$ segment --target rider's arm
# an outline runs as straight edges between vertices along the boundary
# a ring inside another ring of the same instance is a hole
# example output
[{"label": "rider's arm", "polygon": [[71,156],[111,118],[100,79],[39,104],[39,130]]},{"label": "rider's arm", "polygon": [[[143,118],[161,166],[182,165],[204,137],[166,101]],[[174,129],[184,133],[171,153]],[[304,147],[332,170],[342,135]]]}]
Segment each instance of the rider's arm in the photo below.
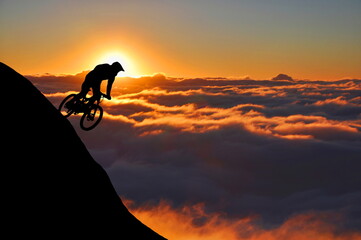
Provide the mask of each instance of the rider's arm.
[{"label": "rider's arm", "polygon": [[115,79],[115,77],[111,78],[109,78],[108,81],[107,85],[106,94],[110,100],[111,96],[111,94],[110,96],[111,92],[112,86]]}]

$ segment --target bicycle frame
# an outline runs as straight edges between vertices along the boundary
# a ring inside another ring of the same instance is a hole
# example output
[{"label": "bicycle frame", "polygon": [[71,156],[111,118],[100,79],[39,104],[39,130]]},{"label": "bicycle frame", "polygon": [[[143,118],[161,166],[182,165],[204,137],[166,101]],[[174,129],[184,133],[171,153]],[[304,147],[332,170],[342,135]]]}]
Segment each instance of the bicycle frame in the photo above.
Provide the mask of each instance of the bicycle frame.
[{"label": "bicycle frame", "polygon": [[[93,105],[99,105],[102,101],[104,97],[102,94],[99,99],[92,100],[92,97],[86,97],[78,99],[77,99],[75,104],[73,107],[74,114],[83,113],[84,113]],[[94,102],[90,105],[89,106],[90,101],[92,101]]]},{"label": "bicycle frame", "polygon": [[58,109],[66,118],[73,114],[76,115],[82,113],[80,120],[80,127],[84,130],[88,131],[92,129],[98,125],[102,118],[103,114],[103,110],[100,104],[105,96],[103,93],[97,100],[92,97],[88,97],[80,98],[79,95],[74,94],[70,94],[65,98],[63,100],[60,104]]}]

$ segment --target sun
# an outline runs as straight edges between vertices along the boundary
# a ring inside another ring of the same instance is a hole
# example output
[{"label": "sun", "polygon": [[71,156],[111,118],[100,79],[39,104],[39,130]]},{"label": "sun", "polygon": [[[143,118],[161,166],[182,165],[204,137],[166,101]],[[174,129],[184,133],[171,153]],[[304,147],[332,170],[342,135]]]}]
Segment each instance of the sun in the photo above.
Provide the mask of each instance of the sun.
[{"label": "sun", "polygon": [[96,60],[96,65],[99,64],[105,64],[103,63],[111,64],[115,62],[119,62],[123,67],[124,68],[124,72],[119,72],[117,76],[128,76],[132,77],[137,75],[133,62],[129,56],[119,51],[108,51],[108,52],[99,55],[101,56]]}]

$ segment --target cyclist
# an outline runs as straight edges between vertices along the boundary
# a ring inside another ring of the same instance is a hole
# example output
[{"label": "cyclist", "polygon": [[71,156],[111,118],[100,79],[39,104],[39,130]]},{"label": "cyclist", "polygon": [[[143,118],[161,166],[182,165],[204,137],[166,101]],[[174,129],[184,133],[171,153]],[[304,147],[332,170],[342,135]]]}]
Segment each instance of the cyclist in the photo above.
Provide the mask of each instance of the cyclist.
[{"label": "cyclist", "polygon": [[89,103],[92,104],[95,100],[99,100],[102,94],[100,90],[101,86],[101,82],[104,80],[108,80],[107,84],[106,93],[104,97],[110,100],[111,98],[111,92],[112,86],[116,76],[120,71],[124,71],[122,66],[119,62],[115,62],[111,64],[101,64],[97,65],[94,69],[87,74],[83,83],[81,87],[81,90],[79,94],[79,98],[85,98],[87,93],[92,89],[93,95]]}]

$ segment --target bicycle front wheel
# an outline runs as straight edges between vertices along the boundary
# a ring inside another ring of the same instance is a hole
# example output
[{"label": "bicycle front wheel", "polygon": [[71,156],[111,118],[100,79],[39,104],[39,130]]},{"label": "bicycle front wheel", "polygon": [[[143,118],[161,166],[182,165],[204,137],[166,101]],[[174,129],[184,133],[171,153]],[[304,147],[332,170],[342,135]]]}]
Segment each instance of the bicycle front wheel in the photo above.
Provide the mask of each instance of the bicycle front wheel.
[{"label": "bicycle front wheel", "polygon": [[80,127],[84,130],[88,131],[96,127],[100,122],[102,118],[103,114],[103,110],[101,106],[97,105],[92,105],[89,110],[85,112],[82,116],[80,120]]},{"label": "bicycle front wheel", "polygon": [[59,110],[64,117],[67,117],[71,115],[74,111],[72,108],[73,104],[74,106],[75,98],[76,94],[71,94],[64,98],[64,99],[59,106],[58,110]]}]

